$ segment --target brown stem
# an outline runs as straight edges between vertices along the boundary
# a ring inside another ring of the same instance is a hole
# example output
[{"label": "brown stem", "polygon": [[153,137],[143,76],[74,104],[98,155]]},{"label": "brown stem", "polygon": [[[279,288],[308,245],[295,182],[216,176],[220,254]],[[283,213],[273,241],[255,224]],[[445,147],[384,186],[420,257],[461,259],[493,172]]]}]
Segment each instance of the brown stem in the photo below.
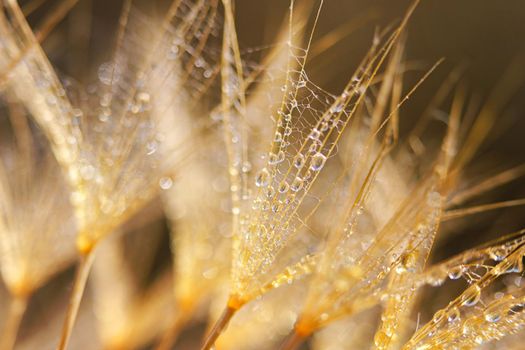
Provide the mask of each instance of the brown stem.
[{"label": "brown stem", "polygon": [[14,296],[11,300],[6,321],[4,327],[1,340],[0,341],[0,350],[9,350],[13,349],[15,344],[18,331],[24,314],[27,307],[27,297],[23,296]]},{"label": "brown stem", "polygon": [[231,319],[237,311],[238,309],[231,306],[227,305],[222,314],[213,327],[211,331],[206,338],[201,350],[210,350],[214,345],[217,339],[223,331],[228,325]]},{"label": "brown stem", "polygon": [[90,270],[94,257],[94,250],[90,250],[82,255],[79,265],[78,265],[71,295],[63,326],[59,345],[56,350],[65,350],[67,347],[75,322],[78,312],[80,304],[85,288]]},{"label": "brown stem", "polygon": [[307,338],[306,336],[299,333],[298,333],[296,329],[294,329],[283,343],[280,348],[280,350],[294,350],[298,348],[306,339]]},{"label": "brown stem", "polygon": [[178,336],[188,321],[190,312],[182,312],[176,316],[171,325],[167,328],[162,337],[159,343],[155,349],[158,350],[170,350],[177,340]]}]

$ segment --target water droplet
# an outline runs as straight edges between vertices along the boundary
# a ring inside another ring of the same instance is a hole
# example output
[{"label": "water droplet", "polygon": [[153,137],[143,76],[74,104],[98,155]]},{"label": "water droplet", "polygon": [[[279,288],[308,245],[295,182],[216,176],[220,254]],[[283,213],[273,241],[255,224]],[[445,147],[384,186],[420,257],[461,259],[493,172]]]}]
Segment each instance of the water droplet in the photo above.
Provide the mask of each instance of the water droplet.
[{"label": "water droplet", "polygon": [[151,155],[156,152],[156,151],[158,147],[158,142],[154,140],[149,142],[146,145],[146,150],[147,155]]},{"label": "water droplet", "polygon": [[279,185],[278,189],[279,193],[285,193],[287,192],[289,188],[289,185],[284,179]]},{"label": "water droplet", "polygon": [[201,58],[197,58],[194,63],[194,66],[198,68],[200,68],[204,66],[205,65],[205,61]]},{"label": "water droplet", "polygon": [[311,155],[318,153],[318,152],[320,148],[321,144],[317,142],[313,142],[310,146],[308,150],[308,153],[313,154]]},{"label": "water droplet", "polygon": [[476,305],[479,301],[481,296],[481,291],[478,285],[473,287],[469,288],[465,293],[462,298],[462,305],[468,306],[472,306]]},{"label": "water droplet", "polygon": [[109,108],[104,108],[98,116],[99,121],[105,123],[103,122],[107,122],[109,120],[110,114]]},{"label": "water droplet", "polygon": [[381,347],[390,342],[390,338],[386,333],[381,330],[377,332],[374,338],[374,342],[377,347]]},{"label": "water droplet", "polygon": [[406,269],[404,265],[400,263],[401,264],[397,264],[395,268],[395,272],[398,274],[402,274],[406,272]]},{"label": "water droplet", "polygon": [[455,307],[450,310],[449,310],[447,314],[447,318],[448,322],[453,323],[459,320],[460,318],[460,312],[458,308],[456,307]]},{"label": "water droplet", "polygon": [[167,190],[171,188],[173,184],[173,179],[172,181],[171,177],[163,177],[159,180],[159,184],[162,190]]},{"label": "water droplet", "polygon": [[85,180],[92,180],[95,174],[95,168],[91,165],[87,164],[89,165],[85,165],[80,168],[80,176]]},{"label": "water droplet", "polygon": [[503,261],[507,254],[506,249],[499,247],[498,248],[494,248],[490,250],[489,255],[492,260],[497,261]]},{"label": "water droplet", "polygon": [[444,281],[444,279],[439,276],[433,276],[429,278],[428,282],[431,286],[435,287],[439,287],[439,286],[443,285]]},{"label": "water droplet", "polygon": [[298,176],[293,181],[290,187],[292,191],[297,192],[301,190],[304,182],[302,178]]},{"label": "water droplet", "polygon": [[501,319],[501,317],[500,313],[495,310],[491,310],[489,309],[485,311],[484,316],[485,320],[492,323],[497,322]]},{"label": "water droplet", "polygon": [[251,163],[249,161],[245,161],[244,163],[243,161],[242,167],[241,169],[243,173],[247,173],[251,171],[252,167]]},{"label": "water droplet", "polygon": [[334,113],[340,113],[343,109],[343,103],[339,102],[338,103],[334,105],[331,109],[331,112]]},{"label": "water droplet", "polygon": [[280,163],[285,160],[285,155],[283,151],[282,150],[277,153],[277,154],[269,152],[268,162],[270,165],[274,165]]},{"label": "water droplet", "polygon": [[468,320],[464,321],[462,328],[462,330],[461,330],[463,335],[469,335],[473,332],[474,332],[476,328],[475,324],[475,320],[471,319],[466,319]]},{"label": "water droplet", "polygon": [[326,160],[326,156],[321,153],[317,153],[313,155],[310,166],[310,169],[314,171],[318,171],[322,169]]},{"label": "water droplet", "polygon": [[433,317],[432,320],[434,323],[438,323],[445,319],[445,310],[440,310],[436,312]]},{"label": "water droplet", "polygon": [[505,273],[518,273],[522,271],[523,269],[523,265],[521,257],[511,263],[510,266],[508,266],[504,272]]},{"label": "water droplet", "polygon": [[451,269],[448,273],[449,278],[452,280],[456,280],[460,278],[463,274],[463,268],[462,266],[458,266]]},{"label": "water droplet", "polygon": [[439,193],[439,192],[434,191],[427,193],[427,204],[431,207],[436,207],[441,205],[441,196]]},{"label": "water droplet", "polygon": [[137,100],[142,103],[149,103],[151,98],[149,93],[145,92],[141,92],[137,94]]},{"label": "water droplet", "polygon": [[115,80],[118,76],[119,75],[116,68],[112,63],[104,63],[99,67],[98,72],[98,77],[100,81],[101,82],[106,85],[110,85],[114,79]]},{"label": "water droplet", "polygon": [[264,187],[268,186],[270,179],[270,174],[267,168],[263,168],[257,175],[256,178],[255,183],[257,187]]},{"label": "water droplet", "polygon": [[320,136],[321,136],[321,132],[317,129],[315,127],[311,132],[309,136],[310,139],[315,140],[319,140]]},{"label": "water droplet", "polygon": [[509,309],[509,314],[513,315],[517,313],[523,312],[525,309],[525,303],[516,303],[512,305],[511,305]]},{"label": "water droplet", "polygon": [[305,156],[300,153],[298,154],[297,154],[294,160],[294,165],[297,169],[301,169],[304,165],[305,161]]},{"label": "water droplet", "polygon": [[306,86],[306,81],[302,79],[300,79],[297,83],[297,85],[296,83],[297,88],[302,88]]},{"label": "water droplet", "polygon": [[81,206],[84,201],[85,201],[86,197],[86,196],[83,192],[77,191],[75,191],[71,193],[70,199],[72,204],[76,206]]},{"label": "water droplet", "polygon": [[267,188],[266,195],[269,199],[270,198],[274,197],[275,193],[275,191],[273,187],[271,186]]}]

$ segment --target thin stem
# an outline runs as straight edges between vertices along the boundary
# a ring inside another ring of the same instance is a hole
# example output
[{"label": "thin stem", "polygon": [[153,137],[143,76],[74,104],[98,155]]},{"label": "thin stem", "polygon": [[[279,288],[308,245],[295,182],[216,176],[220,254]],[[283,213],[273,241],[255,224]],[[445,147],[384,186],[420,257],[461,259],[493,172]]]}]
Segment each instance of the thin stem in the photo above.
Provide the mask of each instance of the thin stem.
[{"label": "thin stem", "polygon": [[234,308],[229,305],[227,305],[222,314],[218,320],[213,327],[211,331],[206,338],[201,350],[210,350],[214,345],[221,333],[225,330],[229,323],[231,319],[237,311],[239,309]]},{"label": "thin stem", "polygon": [[15,344],[18,331],[24,314],[27,308],[27,304],[28,298],[25,296],[13,296],[13,298],[11,299],[7,317],[0,342],[0,350],[9,350],[13,349]]},{"label": "thin stem", "polygon": [[159,343],[155,349],[158,350],[170,350],[177,340],[179,334],[189,320],[189,315],[192,313],[183,311],[176,315],[171,325],[167,328],[162,337]]},{"label": "thin stem", "polygon": [[44,19],[42,24],[35,32],[35,37],[38,42],[42,42],[56,26],[71,10],[75,6],[79,0],[64,0],[48,15]]},{"label": "thin stem", "polygon": [[294,329],[283,343],[280,348],[280,350],[294,350],[298,348],[306,339],[306,336],[301,334],[295,329]]},{"label": "thin stem", "polygon": [[63,326],[59,345],[56,350],[65,350],[67,347],[75,322],[78,312],[80,304],[85,288],[90,270],[94,257],[94,251],[90,249],[87,253],[82,255],[79,265],[78,265],[72,291],[70,298],[65,320]]}]

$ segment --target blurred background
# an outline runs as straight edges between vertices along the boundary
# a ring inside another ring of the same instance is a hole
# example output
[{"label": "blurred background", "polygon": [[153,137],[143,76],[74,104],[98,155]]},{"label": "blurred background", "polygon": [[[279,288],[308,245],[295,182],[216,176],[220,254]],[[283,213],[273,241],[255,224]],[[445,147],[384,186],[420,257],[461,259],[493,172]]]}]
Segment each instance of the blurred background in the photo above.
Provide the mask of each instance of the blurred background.
[{"label": "blurred background", "polygon": [[[441,58],[446,59],[401,110],[401,131],[408,131],[452,69],[465,66],[462,78],[468,89],[468,93],[483,100],[493,92],[504,73],[525,69],[525,3],[521,0],[422,0],[410,22],[406,42],[406,58],[415,68],[407,73],[406,86],[412,86],[431,65]],[[411,2],[403,0],[325,0],[313,41],[352,23],[356,29],[329,47],[317,58],[308,64],[307,71],[311,80],[333,93],[337,93],[344,85],[371,44],[375,30],[397,23]],[[72,10],[49,34],[43,43],[44,49],[61,74],[86,83],[95,80],[98,66],[110,58],[115,39],[116,27],[123,2],[115,0],[79,0]],[[169,272],[171,265],[168,231],[160,203],[155,202],[126,226],[126,260],[142,286],[147,287],[156,277]],[[473,179],[482,179],[481,175],[492,174],[525,162],[525,80],[520,88],[515,91],[475,161],[476,166],[467,171]],[[433,261],[438,261],[460,251],[525,226],[524,210],[518,207],[501,210],[477,216],[467,224],[461,220],[446,223],[443,228],[451,233],[446,239],[438,240]],[[239,41],[243,50],[271,46],[283,22],[288,15],[288,0],[237,0],[235,3]],[[65,307],[73,270],[69,269],[56,277],[33,298],[19,336],[22,346],[29,335],[43,338],[40,344],[49,344],[58,334],[63,312]],[[72,349],[99,349],[88,292],[77,327],[83,334],[72,343]],[[61,4],[58,0],[21,1],[32,28],[39,28],[46,17]],[[480,203],[525,197],[525,181],[517,181],[478,199]],[[204,324],[195,324],[180,340],[177,349],[195,349],[205,328]],[[148,12],[153,13],[164,5],[147,0],[135,1]],[[138,254],[136,247],[150,247],[150,254]],[[33,341],[21,348],[36,349]],[[255,60],[261,59],[256,53],[249,58]],[[315,0],[313,8],[319,5]]]}]

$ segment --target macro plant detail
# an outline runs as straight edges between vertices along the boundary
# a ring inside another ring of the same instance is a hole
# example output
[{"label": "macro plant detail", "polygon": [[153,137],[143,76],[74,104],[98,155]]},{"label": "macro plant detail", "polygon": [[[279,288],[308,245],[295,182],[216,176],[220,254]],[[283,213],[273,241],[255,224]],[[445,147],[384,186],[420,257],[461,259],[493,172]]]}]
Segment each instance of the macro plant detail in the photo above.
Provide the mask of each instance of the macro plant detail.
[{"label": "macro plant detail", "polygon": [[[0,301],[0,350],[7,349],[304,349],[466,349],[519,348],[525,320],[523,265],[525,235],[521,218],[525,197],[521,188],[525,168],[522,158],[506,159],[510,135],[520,135],[522,107],[516,100],[525,83],[525,70],[520,57],[509,60],[490,88],[481,92],[468,82],[469,62],[447,63],[446,55],[421,60],[412,58],[421,13],[430,0],[412,0],[395,5],[395,19],[374,6],[333,26],[325,24],[336,17],[333,0],[289,0],[277,16],[278,5],[246,4],[232,0],[183,0],[155,1],[125,0],[99,8],[98,0],[31,1],[0,0],[0,111],[2,118],[0,149],[0,269],[6,302]],[[243,17],[250,6],[271,6],[271,28],[263,32],[266,44],[245,44],[259,21]],[[353,39],[361,39],[361,47],[345,55]],[[524,148],[520,137],[512,146]]]}]

